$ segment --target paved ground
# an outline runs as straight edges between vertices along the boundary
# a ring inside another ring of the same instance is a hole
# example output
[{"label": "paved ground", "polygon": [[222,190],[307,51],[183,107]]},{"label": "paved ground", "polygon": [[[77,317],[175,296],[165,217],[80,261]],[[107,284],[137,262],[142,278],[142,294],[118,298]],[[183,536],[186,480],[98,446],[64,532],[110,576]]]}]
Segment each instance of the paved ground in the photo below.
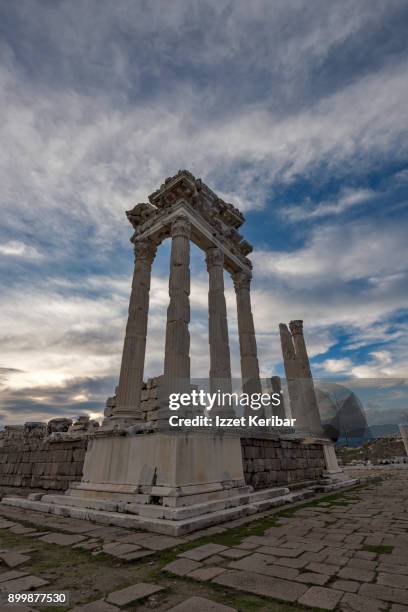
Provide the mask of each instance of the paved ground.
[{"label": "paved ground", "polygon": [[346,492],[311,500],[296,507],[272,512],[245,525],[238,522],[182,538],[173,538],[50,516],[0,505],[0,592],[28,590],[71,590],[71,609],[113,612],[120,609],[133,610],[219,611],[275,611],[316,609],[401,612],[408,609],[408,470],[390,469],[380,471],[382,480]]}]

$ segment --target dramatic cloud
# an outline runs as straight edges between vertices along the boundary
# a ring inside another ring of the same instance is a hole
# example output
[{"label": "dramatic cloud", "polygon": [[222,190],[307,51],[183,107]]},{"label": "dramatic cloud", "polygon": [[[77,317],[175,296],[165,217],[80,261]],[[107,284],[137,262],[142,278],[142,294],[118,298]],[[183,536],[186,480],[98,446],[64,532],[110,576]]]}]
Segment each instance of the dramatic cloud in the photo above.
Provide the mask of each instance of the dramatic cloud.
[{"label": "dramatic cloud", "polygon": [[[318,373],[355,376],[402,375],[406,367],[407,225],[408,97],[406,28],[408,8],[404,0],[327,1],[207,0],[197,3],[180,0],[145,3],[137,0],[49,2],[24,0],[0,4],[0,114],[0,207],[0,342],[0,386],[4,398],[0,417],[9,422],[58,414],[101,413],[105,399],[117,384],[132,272],[130,229],[123,214],[184,166],[247,213],[243,232],[254,244],[253,305],[262,374],[282,373],[278,322],[304,317],[308,348]],[[168,294],[167,285],[169,244],[163,245],[153,271],[145,376],[161,374]],[[193,250],[191,348],[193,374],[200,377],[208,372],[207,277],[202,256]],[[227,297],[233,372],[240,374],[234,291],[226,274]]]}]

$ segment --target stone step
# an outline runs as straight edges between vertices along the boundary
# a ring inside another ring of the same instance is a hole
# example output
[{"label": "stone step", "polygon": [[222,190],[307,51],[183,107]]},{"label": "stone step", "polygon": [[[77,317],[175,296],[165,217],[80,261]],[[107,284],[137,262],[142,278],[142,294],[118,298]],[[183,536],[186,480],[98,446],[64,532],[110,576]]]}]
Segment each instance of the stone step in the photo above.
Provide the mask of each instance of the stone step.
[{"label": "stone step", "polygon": [[[196,516],[247,504],[247,503],[254,504],[279,498],[289,493],[289,489],[283,487],[263,490],[258,492],[210,501],[198,504],[183,506],[172,508],[160,505],[146,504],[137,504],[120,502],[116,503],[108,500],[98,500],[94,498],[79,496],[51,495],[47,494],[42,496],[41,502],[45,504],[52,504],[85,508],[110,512],[123,512],[147,517],[168,519],[171,520],[179,520],[188,519]],[[272,505],[266,507],[272,507]]]},{"label": "stone step", "polygon": [[167,535],[177,536],[186,534],[196,530],[243,517],[256,511],[249,504],[210,513],[200,516],[178,521],[153,518],[115,512],[111,512],[71,506],[52,504],[15,497],[8,497],[3,499],[1,503],[12,506],[47,513],[109,525],[137,529],[143,529]]},{"label": "stone step", "polygon": [[334,481],[327,483],[321,482],[314,486],[315,492],[328,492],[338,490],[345,488],[349,488],[356,485],[360,483],[359,479],[350,479],[346,480],[342,480]]},{"label": "stone step", "polygon": [[278,487],[274,488],[270,488],[261,490],[255,492],[250,495],[251,503],[253,499],[255,501],[260,501],[265,499],[269,499],[273,497],[281,497],[282,495],[286,495],[290,493],[289,488],[285,487]]},{"label": "stone step", "polygon": [[108,500],[101,500],[78,496],[58,495],[47,495],[42,496],[40,501],[44,503],[72,506],[80,506],[98,510],[102,510],[112,512],[118,511],[118,503],[112,502]]}]

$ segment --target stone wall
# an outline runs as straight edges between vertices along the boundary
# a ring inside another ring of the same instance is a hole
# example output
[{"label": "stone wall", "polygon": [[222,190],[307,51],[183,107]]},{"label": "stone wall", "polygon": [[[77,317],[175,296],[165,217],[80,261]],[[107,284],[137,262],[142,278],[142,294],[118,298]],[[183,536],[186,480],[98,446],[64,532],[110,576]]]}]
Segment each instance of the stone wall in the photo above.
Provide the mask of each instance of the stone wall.
[{"label": "stone wall", "polygon": [[246,483],[258,489],[310,480],[315,480],[321,477],[325,464],[322,445],[316,444],[302,444],[301,441],[249,437],[241,439],[244,473]]},{"label": "stone wall", "polygon": [[0,486],[9,486],[61,490],[67,490],[71,481],[77,481],[81,479],[83,464],[87,446],[87,438],[72,440],[28,440],[6,444],[0,448]]},{"label": "stone wall", "polygon": [[99,424],[88,417],[80,417],[75,424],[70,419],[62,418],[53,419],[47,423],[37,422],[28,422],[23,425],[7,426],[0,433],[0,486],[4,491],[10,487],[18,487],[22,489],[41,489],[66,490],[72,481],[77,481],[81,479],[84,460],[89,436]]}]

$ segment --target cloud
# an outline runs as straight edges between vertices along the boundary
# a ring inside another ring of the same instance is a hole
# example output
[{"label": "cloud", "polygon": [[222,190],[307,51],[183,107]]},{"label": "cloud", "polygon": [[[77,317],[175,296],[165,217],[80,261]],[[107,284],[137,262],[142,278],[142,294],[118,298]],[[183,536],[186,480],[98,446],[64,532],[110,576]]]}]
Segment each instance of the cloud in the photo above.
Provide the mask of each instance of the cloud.
[{"label": "cloud", "polygon": [[344,223],[340,225],[328,224],[313,228],[304,246],[289,252],[279,251],[255,251],[253,258],[257,266],[257,273],[264,277],[272,275],[285,279],[288,283],[300,285],[320,284],[323,279],[327,281],[331,280],[346,282],[363,279],[371,279],[372,285],[381,285],[387,278],[387,282],[401,281],[401,276],[407,272],[408,248],[404,224],[394,222],[386,222],[379,225],[373,221],[368,221]]},{"label": "cloud", "polygon": [[345,189],[341,195],[335,200],[324,201],[314,205],[309,202],[300,206],[285,207],[281,212],[282,216],[289,219],[289,221],[294,222],[306,219],[314,219],[341,214],[351,208],[358,206],[375,197],[376,193],[370,189]]},{"label": "cloud", "polygon": [[340,359],[328,359],[323,362],[318,366],[324,368],[325,371],[334,374],[348,372],[352,364],[352,360],[349,358],[344,358]]},{"label": "cloud", "polygon": [[43,255],[34,247],[17,240],[12,240],[1,244],[0,242],[0,256],[21,258],[30,259],[31,261],[35,260],[42,259]]}]

